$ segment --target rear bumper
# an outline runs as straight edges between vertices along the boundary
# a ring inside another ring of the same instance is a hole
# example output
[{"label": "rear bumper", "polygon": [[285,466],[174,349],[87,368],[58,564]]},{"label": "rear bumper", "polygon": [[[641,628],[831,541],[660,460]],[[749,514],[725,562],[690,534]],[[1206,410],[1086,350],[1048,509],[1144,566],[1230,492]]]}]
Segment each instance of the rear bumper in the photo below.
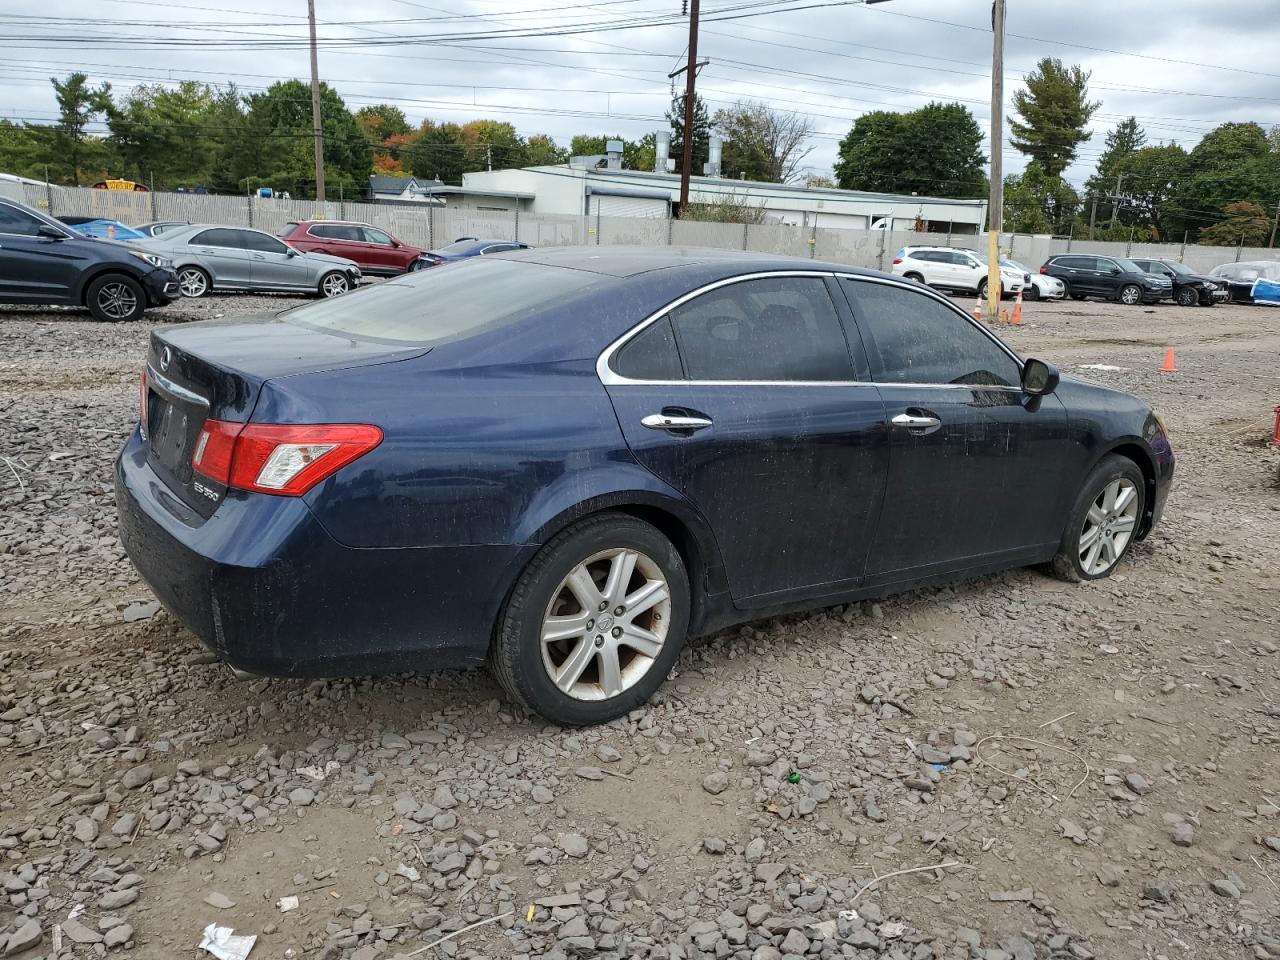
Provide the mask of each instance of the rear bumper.
[{"label": "rear bumper", "polygon": [[530,547],[502,545],[451,546],[399,549],[350,548],[332,539],[301,499],[231,492],[206,522],[192,527],[167,505],[174,498],[146,462],[146,450],[135,429],[116,462],[116,492],[120,538],[132,562],[166,608],[216,654],[236,668],[254,673],[293,677],[339,677],[476,665],[483,661],[511,571],[519,567]]}]

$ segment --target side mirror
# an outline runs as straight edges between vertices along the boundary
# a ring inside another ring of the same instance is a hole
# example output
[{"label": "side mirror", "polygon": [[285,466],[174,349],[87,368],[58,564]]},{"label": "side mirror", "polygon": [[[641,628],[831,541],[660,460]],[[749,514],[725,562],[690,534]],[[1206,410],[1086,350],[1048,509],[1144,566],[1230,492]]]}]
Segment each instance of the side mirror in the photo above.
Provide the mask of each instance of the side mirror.
[{"label": "side mirror", "polygon": [[291,258],[299,255],[299,251],[295,248],[291,247],[287,247],[286,255]]},{"label": "side mirror", "polygon": [[1122,271],[1117,267],[1113,266],[1109,271],[1111,275],[1119,275]]},{"label": "side mirror", "polygon": [[399,240],[392,239],[391,243],[394,248],[399,248],[403,245]]},{"label": "side mirror", "polygon": [[1029,359],[1025,361],[1022,371],[1021,384],[1023,392],[1034,397],[1038,397],[1052,394],[1060,382],[1060,373],[1054,366],[1036,359]]},{"label": "side mirror", "polygon": [[37,228],[37,236],[47,239],[56,240],[65,240],[67,235],[54,226],[43,224]]}]

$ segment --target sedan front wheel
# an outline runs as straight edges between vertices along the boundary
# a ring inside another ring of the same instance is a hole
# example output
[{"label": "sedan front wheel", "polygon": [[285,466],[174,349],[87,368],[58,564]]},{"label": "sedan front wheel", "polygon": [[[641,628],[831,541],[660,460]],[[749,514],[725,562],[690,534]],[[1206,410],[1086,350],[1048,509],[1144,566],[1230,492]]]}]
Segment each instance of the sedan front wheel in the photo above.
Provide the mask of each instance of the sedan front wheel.
[{"label": "sedan front wheel", "polygon": [[490,652],[490,666],[509,696],[552,722],[569,726],[594,725],[620,717],[646,702],[670,672],[686,636],[690,605],[687,573],[678,551],[657,529],[634,518],[619,514],[600,514],[567,529],[545,545],[520,576],[501,615]]},{"label": "sedan front wheel", "polygon": [[351,287],[347,275],[341,272],[335,271],[327,274],[320,280],[319,291],[322,297],[329,298],[347,293]]},{"label": "sedan front wheel", "polygon": [[1137,464],[1125,457],[1113,454],[1104,458],[1089,475],[1073,507],[1058,553],[1051,562],[1052,572],[1060,578],[1072,582],[1102,578],[1110,575],[1132,545],[1145,507],[1145,479]]},{"label": "sedan front wheel", "polygon": [[1199,302],[1199,297],[1197,292],[1194,288],[1188,287],[1182,287],[1177,292],[1175,299],[1178,304],[1182,306],[1197,306]]},{"label": "sedan front wheel", "polygon": [[1120,301],[1126,305],[1136,305],[1142,302],[1142,290],[1137,284],[1127,284],[1121,290],[1119,296]]}]

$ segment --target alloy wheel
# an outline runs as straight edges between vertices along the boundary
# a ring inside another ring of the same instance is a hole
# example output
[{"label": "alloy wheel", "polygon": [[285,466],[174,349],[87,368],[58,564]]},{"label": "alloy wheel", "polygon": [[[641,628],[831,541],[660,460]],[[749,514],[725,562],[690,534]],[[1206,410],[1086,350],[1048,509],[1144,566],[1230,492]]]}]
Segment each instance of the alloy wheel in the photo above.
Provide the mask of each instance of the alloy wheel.
[{"label": "alloy wheel", "polygon": [[1141,290],[1135,285],[1127,285],[1122,290],[1120,296],[1121,302],[1127,305],[1136,305],[1141,299]]},{"label": "alloy wheel", "polygon": [[1177,303],[1183,306],[1196,306],[1198,301],[1198,296],[1195,290],[1189,287],[1182,287],[1177,294]]},{"label": "alloy wheel", "polygon": [[1119,560],[1136,529],[1139,498],[1136,484],[1123,477],[1110,481],[1097,496],[1087,512],[1078,543],[1080,564],[1087,575],[1096,576],[1105,573]]},{"label": "alloy wheel", "polygon": [[125,284],[121,282],[112,282],[104,285],[98,292],[96,302],[103,315],[115,320],[126,319],[133,316],[137,312],[138,302],[135,293]]},{"label": "alloy wheel", "polygon": [[346,293],[350,287],[347,278],[341,274],[334,273],[325,277],[322,283],[323,294],[327,297],[333,297]]},{"label": "alloy wheel", "polygon": [[574,699],[596,701],[612,698],[633,686],[647,674],[666,642],[671,616],[671,590],[661,569],[650,557],[634,549],[612,549],[596,553],[576,565],[557,586],[545,612],[541,632],[542,661],[547,674],[558,689]]},{"label": "alloy wheel", "polygon": [[183,296],[189,298],[197,298],[204,295],[208,288],[208,282],[203,272],[196,269],[188,269],[182,271],[179,276],[179,288]]}]

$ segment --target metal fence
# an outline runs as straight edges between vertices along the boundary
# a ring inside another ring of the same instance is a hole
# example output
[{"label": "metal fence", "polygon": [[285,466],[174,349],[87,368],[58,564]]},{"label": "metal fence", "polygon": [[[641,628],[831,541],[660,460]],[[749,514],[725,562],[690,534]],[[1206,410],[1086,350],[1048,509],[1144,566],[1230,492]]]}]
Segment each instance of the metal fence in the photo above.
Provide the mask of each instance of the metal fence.
[{"label": "metal fence", "polygon": [[[383,228],[407,242],[430,249],[464,236],[518,240],[538,246],[628,244],[713,247],[811,258],[869,268],[889,270],[895,253],[905,245],[948,245],[986,252],[986,234],[961,235],[762,224],[750,225],[643,218],[602,217],[598,214],[572,216],[491,211],[420,204],[376,204],[230,196],[129,192],[0,182],[0,192],[62,216],[95,216],[131,224],[161,219],[255,227],[275,234],[289,221],[318,217],[361,221]],[[1000,241],[1004,254],[1034,269],[1054,254],[1069,252],[1173,258],[1200,272],[1231,261],[1280,258],[1280,250],[1261,248],[1089,241],[1060,237],[1003,234]]]}]

